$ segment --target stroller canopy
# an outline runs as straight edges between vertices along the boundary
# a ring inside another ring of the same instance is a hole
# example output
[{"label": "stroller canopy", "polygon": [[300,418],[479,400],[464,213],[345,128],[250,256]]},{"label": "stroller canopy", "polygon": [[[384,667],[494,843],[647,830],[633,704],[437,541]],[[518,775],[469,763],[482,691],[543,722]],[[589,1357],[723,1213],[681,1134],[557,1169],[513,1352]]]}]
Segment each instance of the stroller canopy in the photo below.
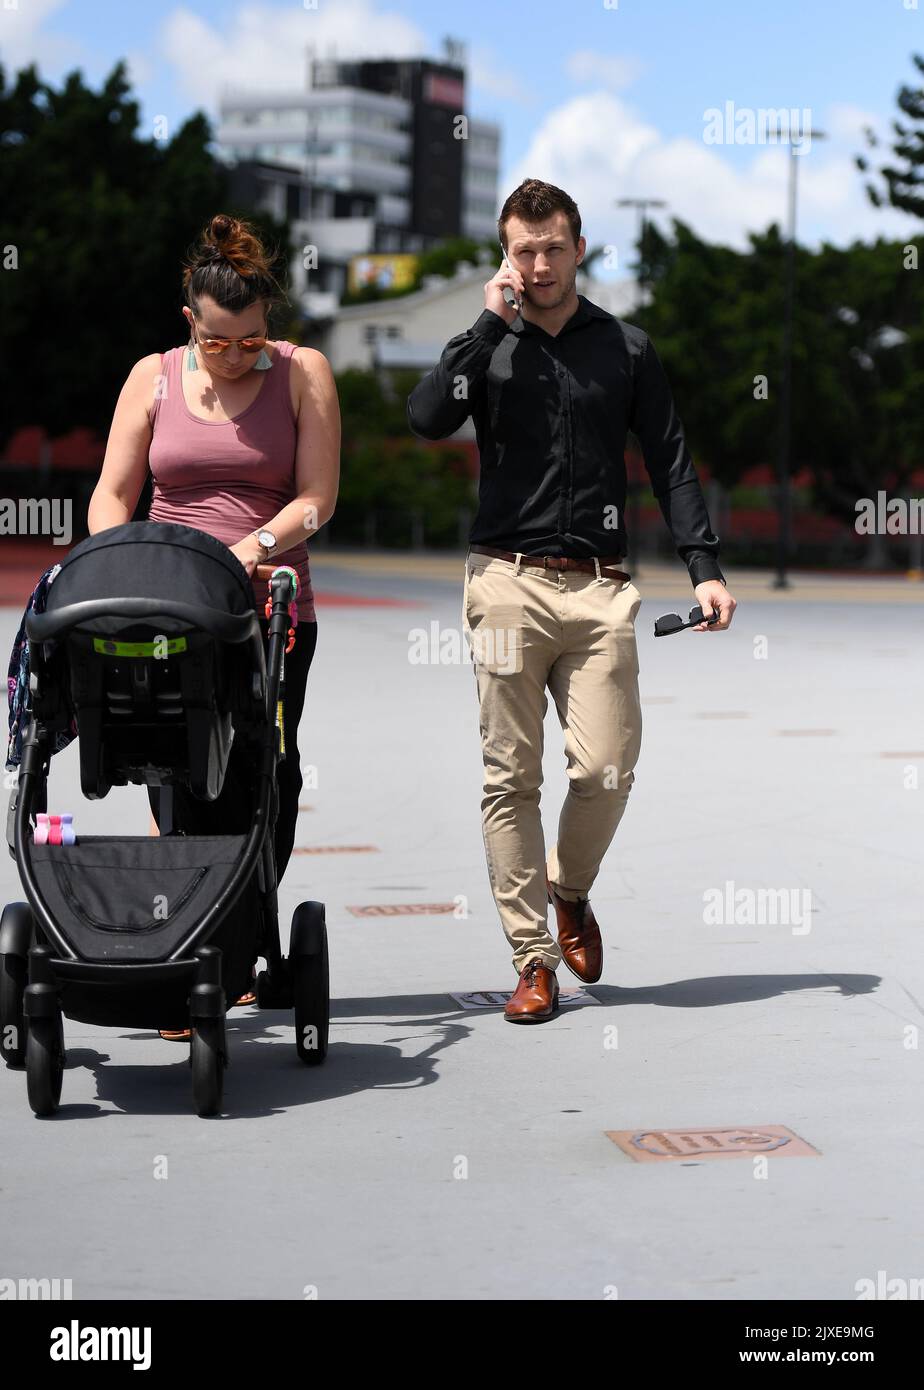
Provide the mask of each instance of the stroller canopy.
[{"label": "stroller canopy", "polygon": [[[208,613],[242,616],[254,613],[255,604],[252,585],[243,566],[223,543],[204,532],[180,524],[145,521],[111,527],[82,541],[66,557],[48,595],[41,637],[53,636],[54,614],[81,602],[99,602],[101,598],[180,601],[201,610],[203,627],[209,628]],[[106,621],[97,619],[92,626],[101,631]]]}]

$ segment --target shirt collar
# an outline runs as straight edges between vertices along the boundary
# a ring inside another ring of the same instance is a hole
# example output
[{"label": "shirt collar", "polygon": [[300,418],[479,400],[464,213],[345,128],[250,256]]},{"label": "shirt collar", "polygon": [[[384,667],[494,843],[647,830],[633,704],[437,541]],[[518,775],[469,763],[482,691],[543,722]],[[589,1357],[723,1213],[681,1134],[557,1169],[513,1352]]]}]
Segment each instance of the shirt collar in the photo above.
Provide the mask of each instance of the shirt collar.
[{"label": "shirt collar", "polygon": [[518,316],[510,326],[510,330],[517,334],[542,332],[547,336],[553,336],[559,338],[565,333],[581,326],[595,318],[609,319],[614,317],[607,311],[587,300],[585,296],[578,294],[578,307],[556,335],[548,335],[541,327]]}]

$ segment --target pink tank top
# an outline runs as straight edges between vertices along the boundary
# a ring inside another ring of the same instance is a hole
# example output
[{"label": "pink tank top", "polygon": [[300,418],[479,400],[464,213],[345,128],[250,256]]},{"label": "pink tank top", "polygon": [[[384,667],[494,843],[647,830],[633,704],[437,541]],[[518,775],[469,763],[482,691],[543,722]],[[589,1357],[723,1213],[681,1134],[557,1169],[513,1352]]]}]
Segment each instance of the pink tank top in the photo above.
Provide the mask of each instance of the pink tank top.
[{"label": "pink tank top", "polygon": [[[162,355],[163,387],[150,412],[153,434],[148,457],[154,484],[149,520],[184,524],[207,533],[230,546],[267,522],[295,497],[296,417],[291,405],[289,381],[293,344],[282,339],[274,344],[272,369],[259,373],[262,383],[253,403],[230,421],[208,422],[190,412],[183,393],[181,375],[185,346],[172,348]],[[290,549],[271,558],[274,565],[289,564],[299,575],[298,620],[315,621],[315,613],[306,542],[300,542]],[[262,617],[268,593],[267,580],[253,581],[255,607]]]}]

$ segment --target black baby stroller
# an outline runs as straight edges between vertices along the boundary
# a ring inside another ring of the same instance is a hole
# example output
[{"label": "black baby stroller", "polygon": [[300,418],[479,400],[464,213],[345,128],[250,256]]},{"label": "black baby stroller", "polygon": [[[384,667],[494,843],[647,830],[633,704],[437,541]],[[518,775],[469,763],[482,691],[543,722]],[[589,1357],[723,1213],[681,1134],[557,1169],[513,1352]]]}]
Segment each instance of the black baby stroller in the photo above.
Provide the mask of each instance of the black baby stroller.
[{"label": "black baby stroller", "polygon": [[[225,545],[201,531],[173,523],[137,522],[106,529],[71,550],[48,591],[45,612],[31,612],[25,626],[30,645],[32,717],[24,736],[19,778],[11,801],[12,845],[27,902],[8,904],[0,922],[0,1046],[7,1065],[26,1065],[29,1102],[37,1115],[53,1114],[59,1103],[64,1063],[63,1016],[93,1025],[191,1030],[192,1095],[198,1115],[215,1115],[222,1107],[226,1008],[251,987],[253,963],[262,955],[269,967],[256,980],[259,1007],[295,1009],[296,1047],[302,1062],[316,1066],[326,1057],[329,1011],[327,937],[322,903],[301,903],[294,913],[288,959],[280,951],[273,843],[277,804],[276,765],[281,752],[277,713],[293,585],[292,571],[282,568],[271,579],[272,604],[266,653],[245,569]],[[90,800],[105,797],[114,784],[180,788],[187,803],[214,801],[222,791],[232,742],[254,796],[246,834],[200,835],[171,830],[158,836],[82,835],[37,832],[31,817],[45,808],[49,763],[55,735],[76,720],[82,790]]]}]

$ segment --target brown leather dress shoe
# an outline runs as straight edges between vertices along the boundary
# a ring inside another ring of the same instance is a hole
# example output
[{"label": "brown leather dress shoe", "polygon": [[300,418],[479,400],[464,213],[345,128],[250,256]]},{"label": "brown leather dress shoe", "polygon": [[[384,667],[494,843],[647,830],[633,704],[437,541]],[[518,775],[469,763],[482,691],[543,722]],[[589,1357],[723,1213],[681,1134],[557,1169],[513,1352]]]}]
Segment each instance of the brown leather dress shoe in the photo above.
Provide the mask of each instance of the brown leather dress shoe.
[{"label": "brown leather dress shoe", "polygon": [[601,978],[603,953],[601,934],[588,898],[568,901],[559,897],[547,880],[549,900],[554,906],[557,920],[558,941],[565,964],[577,978],[586,983],[594,983]]},{"label": "brown leather dress shoe", "polygon": [[550,1018],[558,1009],[559,988],[555,972],[543,965],[539,956],[529,960],[520,974],[518,986],[505,1008],[505,1019],[515,1023],[534,1023]]}]

